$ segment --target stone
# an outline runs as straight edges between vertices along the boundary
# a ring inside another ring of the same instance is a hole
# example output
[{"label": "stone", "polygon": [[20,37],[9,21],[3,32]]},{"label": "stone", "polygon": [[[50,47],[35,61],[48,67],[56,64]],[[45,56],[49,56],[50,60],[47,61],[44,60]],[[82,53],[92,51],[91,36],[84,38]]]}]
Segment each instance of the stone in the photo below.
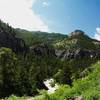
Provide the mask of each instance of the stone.
[{"label": "stone", "polygon": [[77,96],[73,99],[76,100],[83,100],[83,97],[81,96]]}]

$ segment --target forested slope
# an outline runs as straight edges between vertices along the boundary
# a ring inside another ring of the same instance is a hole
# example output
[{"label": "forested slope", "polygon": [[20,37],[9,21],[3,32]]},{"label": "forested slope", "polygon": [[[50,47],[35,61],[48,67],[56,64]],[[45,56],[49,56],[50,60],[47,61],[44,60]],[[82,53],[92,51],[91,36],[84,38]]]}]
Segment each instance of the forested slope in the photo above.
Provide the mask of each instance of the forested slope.
[{"label": "forested slope", "polygon": [[[100,60],[100,41],[95,40],[86,35],[86,33],[80,30],[76,30],[68,35],[64,35],[56,33],[34,32],[30,32],[25,30],[19,29],[15,29],[10,26],[4,22],[0,21],[0,98],[4,98],[9,96],[13,94],[17,96],[34,96],[39,95],[39,90],[45,89],[45,90],[49,89],[45,86],[44,81],[47,79],[52,78],[56,81],[54,82],[57,83],[61,86],[54,94],[49,95],[44,92],[43,97],[44,95],[43,100],[62,100],[70,98],[73,100],[74,97],[82,95],[82,98],[86,98],[83,100],[99,100],[99,94],[98,94],[100,86],[99,85],[100,67],[100,63],[96,63],[95,67],[89,67],[93,64]],[[87,94],[88,91],[91,94]],[[91,90],[94,89],[94,92]]]}]

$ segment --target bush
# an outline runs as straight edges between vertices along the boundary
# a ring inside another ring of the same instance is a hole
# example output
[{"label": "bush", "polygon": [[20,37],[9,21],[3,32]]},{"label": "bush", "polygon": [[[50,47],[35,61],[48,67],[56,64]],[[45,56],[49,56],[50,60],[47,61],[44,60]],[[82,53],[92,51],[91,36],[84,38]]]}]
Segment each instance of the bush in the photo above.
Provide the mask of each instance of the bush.
[{"label": "bush", "polygon": [[[100,62],[96,63],[93,67],[94,71],[90,73],[89,74],[89,75],[81,79],[79,79],[73,82],[73,86],[71,87],[67,85],[61,85],[58,90],[55,90],[57,91],[53,94],[49,94],[49,100],[68,100],[74,98],[78,96],[82,96],[83,98],[83,100],[100,100],[100,92],[99,94],[100,90]],[[48,99],[44,99],[42,100],[46,100]]]},{"label": "bush", "polygon": [[5,99],[10,100],[27,100],[26,97],[17,97],[13,95]]}]

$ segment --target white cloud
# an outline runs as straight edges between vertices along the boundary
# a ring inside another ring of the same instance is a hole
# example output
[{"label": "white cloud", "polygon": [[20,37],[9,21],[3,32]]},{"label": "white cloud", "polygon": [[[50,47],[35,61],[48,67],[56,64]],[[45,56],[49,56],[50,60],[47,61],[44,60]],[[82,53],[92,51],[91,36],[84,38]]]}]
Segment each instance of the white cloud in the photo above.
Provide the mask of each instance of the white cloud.
[{"label": "white cloud", "polygon": [[5,22],[9,23],[11,25],[16,28],[20,28],[30,30],[46,31],[49,31],[48,25],[40,18],[40,16],[35,13],[32,9],[32,5],[34,5],[34,3],[38,0],[0,0],[0,19],[4,21]]},{"label": "white cloud", "polygon": [[100,28],[98,28],[100,27],[96,28],[96,32],[94,36],[94,38],[100,41]]},{"label": "white cloud", "polygon": [[100,33],[100,28],[98,27],[97,26],[96,31],[99,35]]},{"label": "white cloud", "polygon": [[49,5],[49,3],[45,1],[44,0],[43,5],[44,7],[48,7]]}]

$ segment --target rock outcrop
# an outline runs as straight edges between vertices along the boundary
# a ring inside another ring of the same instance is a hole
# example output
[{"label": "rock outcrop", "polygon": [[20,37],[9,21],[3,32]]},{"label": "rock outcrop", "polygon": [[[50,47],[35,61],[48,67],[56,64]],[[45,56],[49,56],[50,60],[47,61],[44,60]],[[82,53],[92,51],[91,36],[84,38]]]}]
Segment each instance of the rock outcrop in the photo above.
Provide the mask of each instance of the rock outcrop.
[{"label": "rock outcrop", "polygon": [[91,59],[94,58],[100,59],[100,54],[99,54],[95,51],[89,50],[77,49],[73,49],[61,50],[57,50],[56,48],[56,52],[55,52],[57,56],[58,57],[64,60],[65,59],[78,59],[86,57],[91,58]]},{"label": "rock outcrop", "polygon": [[[30,47],[30,49],[35,55],[40,56],[54,56],[60,58],[64,60],[65,59],[75,59],[79,58],[78,59],[86,57],[91,58],[95,58],[100,59],[100,49],[97,48],[100,48],[100,42],[92,39],[87,36],[83,31],[79,30],[75,30],[75,31],[70,33],[69,37],[67,38],[63,41],[58,44],[61,44],[65,46],[65,48],[58,49],[55,47],[56,48],[52,48],[45,44],[37,44]],[[26,54],[26,53],[28,49],[28,48],[25,43],[24,40],[18,37],[16,37],[16,33],[15,29],[14,29],[7,24],[3,23],[0,19],[0,47],[5,47],[10,48],[16,53],[22,53]],[[75,42],[76,40],[78,42]],[[75,41],[73,41],[74,39]],[[95,48],[96,46],[96,50]]]},{"label": "rock outcrop", "polygon": [[17,37],[13,34],[6,31],[5,29],[1,28],[0,29],[0,47],[5,47],[10,48],[16,53],[25,53],[27,51],[27,47],[24,41],[25,40],[21,40],[23,39]]},{"label": "rock outcrop", "polygon": [[85,33],[83,31],[79,30],[75,30],[74,32],[71,32],[69,36],[73,37],[78,36],[83,36]]},{"label": "rock outcrop", "polygon": [[49,56],[49,55],[57,57],[63,60],[68,59],[79,59],[87,57],[92,59],[96,59],[94,58],[99,59],[100,59],[100,53],[99,55],[96,51],[90,50],[86,50],[78,48],[80,49],[75,48],[77,49],[70,49],[62,50],[58,49],[50,48],[45,44],[37,44],[39,45],[34,45],[30,47],[30,49],[35,55],[40,56]]},{"label": "rock outcrop", "polygon": [[[78,59],[87,57],[93,59],[91,58],[96,59],[94,58],[99,59],[100,59],[100,48],[99,50],[100,46],[100,41],[95,41],[97,40],[92,39],[86,35],[83,31],[79,30],[75,30],[75,31],[70,33],[68,38],[65,39],[67,40],[61,40],[63,41],[59,42],[59,45],[57,45],[59,49],[56,49],[55,52],[57,56],[58,57],[64,60],[65,59]],[[63,50],[62,48],[63,46]]]},{"label": "rock outcrop", "polygon": [[34,45],[30,47],[30,49],[35,55],[40,56],[50,56],[48,55],[52,56],[56,56],[55,53],[55,49],[51,48],[50,48],[45,44],[37,44],[39,45]]}]

